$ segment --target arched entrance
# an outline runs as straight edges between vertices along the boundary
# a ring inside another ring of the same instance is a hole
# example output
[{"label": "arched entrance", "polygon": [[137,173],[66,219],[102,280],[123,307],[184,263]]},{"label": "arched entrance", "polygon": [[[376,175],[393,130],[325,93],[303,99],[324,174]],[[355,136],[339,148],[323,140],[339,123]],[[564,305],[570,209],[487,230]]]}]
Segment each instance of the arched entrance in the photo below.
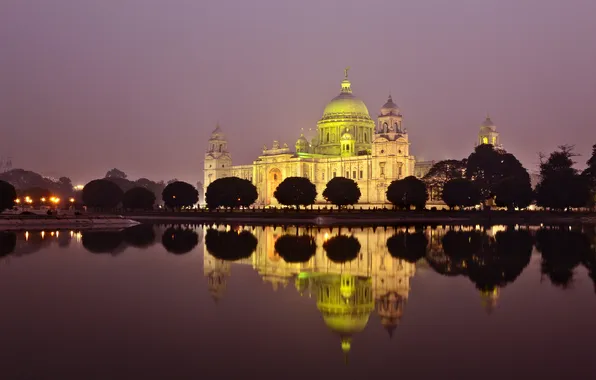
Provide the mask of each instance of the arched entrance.
[{"label": "arched entrance", "polygon": [[270,204],[277,205],[278,203],[273,195],[277,187],[282,181],[282,175],[281,170],[277,168],[274,168],[269,171],[267,178],[267,187],[268,191],[267,200],[266,204]]}]

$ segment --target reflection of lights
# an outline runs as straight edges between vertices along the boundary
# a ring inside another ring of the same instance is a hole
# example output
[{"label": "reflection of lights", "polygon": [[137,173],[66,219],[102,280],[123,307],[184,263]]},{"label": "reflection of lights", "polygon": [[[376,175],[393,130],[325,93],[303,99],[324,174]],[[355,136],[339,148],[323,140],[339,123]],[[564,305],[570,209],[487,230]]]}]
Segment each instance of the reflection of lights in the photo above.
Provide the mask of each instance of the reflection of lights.
[{"label": "reflection of lights", "polygon": [[75,199],[71,197],[69,200],[72,204],[73,203],[75,202]]},{"label": "reflection of lights", "polygon": [[324,241],[327,241],[329,238],[329,234],[326,232],[325,231],[324,237]]},{"label": "reflection of lights", "polygon": [[18,197],[16,200],[15,198],[15,203],[19,204],[21,201]]},{"label": "reflection of lights", "polygon": [[74,231],[70,231],[70,237],[72,238],[74,235]]},{"label": "reflection of lights", "polygon": [[58,239],[59,235],[59,231],[56,231],[56,236]]},{"label": "reflection of lights", "polygon": [[45,202],[46,200],[45,196],[44,198],[43,196],[41,199],[41,202]]},{"label": "reflection of lights", "polygon": [[51,238],[52,237],[54,237],[54,233],[52,230],[50,233]]},{"label": "reflection of lights", "polygon": [[42,239],[45,237],[45,231],[41,231],[41,235]]},{"label": "reflection of lights", "polygon": [[25,240],[28,241],[29,237],[29,233],[27,230],[25,233]]}]

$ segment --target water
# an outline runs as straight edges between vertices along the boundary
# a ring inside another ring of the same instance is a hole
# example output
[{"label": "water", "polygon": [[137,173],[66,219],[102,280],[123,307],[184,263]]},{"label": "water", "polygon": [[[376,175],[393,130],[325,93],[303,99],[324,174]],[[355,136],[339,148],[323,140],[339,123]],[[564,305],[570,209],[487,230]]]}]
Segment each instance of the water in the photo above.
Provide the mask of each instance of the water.
[{"label": "water", "polygon": [[[551,229],[500,227],[405,228],[314,229],[255,227],[213,230],[194,227],[141,226],[121,232],[34,231],[0,234],[0,379],[144,379],[329,378],[364,379],[382,376],[403,379],[501,379],[542,378],[581,379],[596,378],[595,344],[596,340],[595,231],[593,226]],[[235,261],[221,260],[204,251],[205,243],[214,255]],[[297,233],[303,238],[282,238]]]}]

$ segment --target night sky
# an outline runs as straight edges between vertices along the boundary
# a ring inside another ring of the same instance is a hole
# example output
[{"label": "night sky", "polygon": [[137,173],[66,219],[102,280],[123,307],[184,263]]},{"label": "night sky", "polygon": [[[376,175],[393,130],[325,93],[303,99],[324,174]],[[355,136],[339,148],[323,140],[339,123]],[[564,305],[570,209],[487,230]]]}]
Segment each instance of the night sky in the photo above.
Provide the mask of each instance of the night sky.
[{"label": "night sky", "polygon": [[274,138],[293,146],[302,129],[314,128],[327,102],[339,92],[344,67],[349,66],[354,94],[365,101],[374,119],[390,91],[400,108],[410,134],[411,150],[419,159],[463,158],[472,151],[480,124],[488,112],[497,126],[504,147],[519,158],[530,171],[536,170],[539,151],[549,153],[561,144],[575,144],[581,169],[596,142],[596,21],[596,0],[303,0],[291,2],[275,0],[1,0],[0,13],[0,156],[12,156],[13,166],[52,176],[67,175],[78,184],[103,175],[109,168],[118,167],[134,178],[202,180],[202,161],[210,133],[218,121],[228,137],[234,164],[249,164]]}]

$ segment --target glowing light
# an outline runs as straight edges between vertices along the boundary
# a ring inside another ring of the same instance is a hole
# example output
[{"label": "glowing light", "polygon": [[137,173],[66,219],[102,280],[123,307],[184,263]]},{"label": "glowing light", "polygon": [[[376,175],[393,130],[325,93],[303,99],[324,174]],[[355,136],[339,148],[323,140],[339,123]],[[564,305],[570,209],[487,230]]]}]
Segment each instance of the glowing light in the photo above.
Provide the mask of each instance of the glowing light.
[{"label": "glowing light", "polygon": [[71,197],[69,200],[72,204],[73,203],[75,202],[75,199]]},{"label": "glowing light", "polygon": [[15,203],[19,204],[21,201],[21,200],[17,198],[16,200],[15,198]]},{"label": "glowing light", "polygon": [[41,202],[45,202],[46,200],[45,196],[44,198],[43,196],[41,199]]},{"label": "glowing light", "polygon": [[50,234],[51,237],[55,237],[53,236],[55,235],[53,231],[51,231]]},{"label": "glowing light", "polygon": [[41,236],[43,240],[45,237],[45,231],[41,231]]}]

